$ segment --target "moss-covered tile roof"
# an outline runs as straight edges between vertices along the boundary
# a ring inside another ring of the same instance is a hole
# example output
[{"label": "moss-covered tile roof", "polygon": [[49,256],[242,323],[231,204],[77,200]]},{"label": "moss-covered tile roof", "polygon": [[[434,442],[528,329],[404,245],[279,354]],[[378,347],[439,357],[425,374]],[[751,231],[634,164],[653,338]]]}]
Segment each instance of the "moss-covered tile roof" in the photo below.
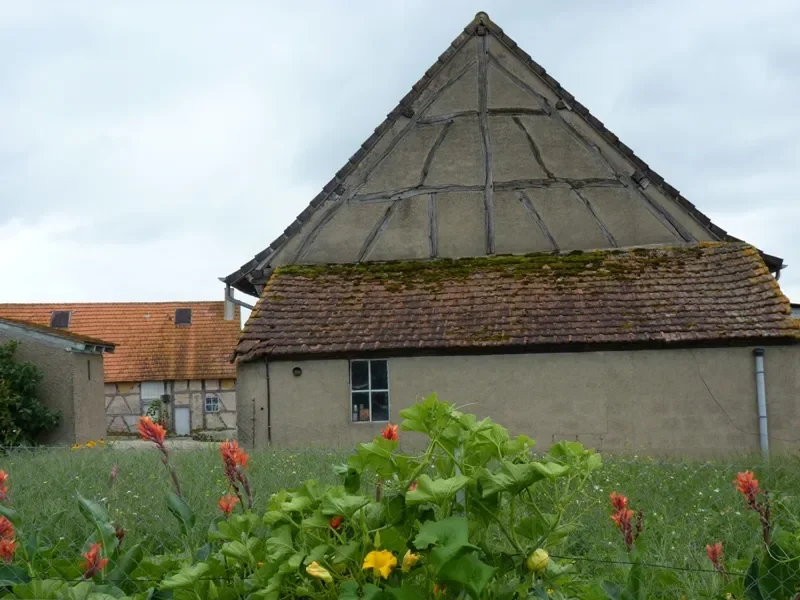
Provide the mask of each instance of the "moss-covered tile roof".
[{"label": "moss-covered tile roof", "polygon": [[489,349],[653,343],[666,344],[798,339],[800,326],[790,315],[790,306],[756,249],[744,243],[705,243],[692,246],[487,257],[447,260],[326,265],[292,265],[275,270],[245,328],[235,353],[245,361],[261,356],[317,355],[422,350]]}]

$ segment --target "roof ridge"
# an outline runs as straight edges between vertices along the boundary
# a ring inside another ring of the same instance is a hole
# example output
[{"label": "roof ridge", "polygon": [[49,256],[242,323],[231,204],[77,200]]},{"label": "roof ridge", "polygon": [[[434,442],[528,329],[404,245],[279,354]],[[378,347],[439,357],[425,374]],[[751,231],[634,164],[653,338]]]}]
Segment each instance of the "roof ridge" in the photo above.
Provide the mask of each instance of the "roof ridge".
[{"label": "roof ridge", "polygon": [[[247,275],[256,269],[296,233],[332,194],[344,191],[341,187],[344,180],[357,166],[383,135],[400,116],[409,117],[410,106],[430,81],[456,52],[474,35],[484,35],[487,29],[519,59],[527,66],[560,98],[555,107],[560,108],[558,103],[564,103],[584,119],[591,128],[635,166],[637,170],[632,177],[637,182],[648,181],[660,189],[719,240],[729,242],[743,242],[712,222],[707,216],[640,158],[568,91],[494,22],[485,11],[479,11],[436,61],[412,87],[374,131],[289,226],[264,249],[234,272],[219,279],[228,285],[240,283]],[[779,272],[784,266],[781,258],[758,251],[768,264],[771,271]],[[251,282],[241,285],[249,289],[248,293],[259,296]]]}]

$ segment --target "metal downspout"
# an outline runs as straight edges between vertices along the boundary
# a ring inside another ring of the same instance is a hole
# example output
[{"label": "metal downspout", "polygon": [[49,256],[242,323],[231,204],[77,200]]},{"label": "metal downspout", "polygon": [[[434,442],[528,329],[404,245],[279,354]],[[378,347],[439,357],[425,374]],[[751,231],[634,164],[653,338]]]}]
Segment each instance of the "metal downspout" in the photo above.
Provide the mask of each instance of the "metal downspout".
[{"label": "metal downspout", "polygon": [[752,351],[755,358],[755,369],[757,398],[759,422],[759,432],[760,446],[762,455],[765,459],[769,459],[769,448],[768,431],[767,408],[765,380],[764,359],[765,352],[763,348],[757,348]]}]

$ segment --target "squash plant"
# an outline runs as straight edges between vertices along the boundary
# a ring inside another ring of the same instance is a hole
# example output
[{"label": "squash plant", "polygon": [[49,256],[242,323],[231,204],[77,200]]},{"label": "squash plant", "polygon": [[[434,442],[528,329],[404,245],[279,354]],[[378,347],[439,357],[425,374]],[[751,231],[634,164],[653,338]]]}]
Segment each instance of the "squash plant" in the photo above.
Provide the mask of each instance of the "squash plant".
[{"label": "squash plant", "polygon": [[[138,545],[122,546],[103,506],[80,497],[81,510],[94,531],[86,543],[83,565],[67,564],[63,575],[50,567],[39,569],[31,556],[18,555],[30,568],[10,564],[0,575],[0,597],[58,597],[90,600],[115,598],[196,600],[322,598],[350,600],[477,599],[568,598],[572,565],[559,565],[547,552],[562,543],[574,525],[575,514],[568,518],[567,509],[585,487],[592,471],[601,466],[601,456],[575,442],[560,442],[539,459],[532,456],[533,440],[525,436],[510,437],[506,429],[487,419],[479,420],[432,396],[401,412],[402,426],[389,425],[372,442],[360,444],[345,464],[337,465],[341,485],[325,485],[313,480],[273,495],[262,513],[254,512],[246,472],[248,456],[232,441],[221,446],[225,471],[233,491],[220,501],[221,516],[209,527],[207,544],[200,548],[190,547],[187,533],[194,525],[194,515],[184,499],[159,426],[144,418],[140,433],[158,446],[173,486],[167,502],[187,540],[183,554],[145,557]],[[400,436],[412,438],[420,452],[401,452]]]}]

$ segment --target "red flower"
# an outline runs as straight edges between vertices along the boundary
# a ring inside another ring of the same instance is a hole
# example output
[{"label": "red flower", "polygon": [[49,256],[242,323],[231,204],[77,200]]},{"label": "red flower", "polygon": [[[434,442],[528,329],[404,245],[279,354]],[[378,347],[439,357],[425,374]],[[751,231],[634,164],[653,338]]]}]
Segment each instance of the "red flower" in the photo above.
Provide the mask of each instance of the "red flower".
[{"label": "red flower", "polygon": [[709,559],[712,563],[716,569],[721,570],[721,566],[723,558],[723,547],[722,542],[718,542],[713,545],[707,545],[706,548],[707,555]]},{"label": "red flower", "polygon": [[398,426],[393,424],[389,423],[385,428],[381,430],[381,434],[385,439],[395,441],[399,440]]},{"label": "red flower", "polygon": [[10,539],[14,538],[15,532],[13,525],[6,517],[0,515],[0,539]]},{"label": "red flower", "polygon": [[415,479],[410,485],[408,489],[409,492],[417,489],[418,482]]},{"label": "red flower", "polygon": [[228,494],[220,498],[219,503],[219,508],[226,516],[230,514],[235,506],[240,501],[237,497],[232,494]]},{"label": "red flower", "polygon": [[237,442],[233,440],[226,440],[220,444],[220,451],[225,465],[240,466],[246,470],[249,457],[239,446]]},{"label": "red flower", "polygon": [[611,492],[610,497],[611,503],[613,510],[620,511],[626,509],[628,505],[628,501],[627,497],[621,494],[617,494],[616,490]]},{"label": "red flower", "polygon": [[343,521],[344,517],[339,515],[338,515],[330,519],[330,527],[334,529],[334,530],[338,530],[340,527]]},{"label": "red flower", "polygon": [[[618,494],[615,491],[610,494],[611,503],[614,513],[610,515],[616,526],[620,529],[629,552],[632,551],[634,543],[643,530],[643,515],[642,511],[635,512],[634,510],[627,508],[628,504],[628,499],[624,495]],[[636,520],[635,525],[631,522],[635,514]]]},{"label": "red flower", "polygon": [[17,545],[17,542],[13,539],[0,539],[0,557],[4,562],[9,563],[13,560]]},{"label": "red flower", "polygon": [[101,572],[108,562],[108,558],[100,558],[100,552],[103,546],[99,543],[93,543],[88,551],[82,555],[85,557],[84,568],[84,578],[90,579],[100,572]]},{"label": "red flower", "polygon": [[8,474],[4,470],[0,470],[0,501],[4,501],[7,500],[8,487],[6,483],[8,479]]},{"label": "red flower", "polygon": [[630,522],[634,515],[634,510],[630,509],[624,509],[615,513],[610,516],[613,521],[618,528],[630,527]]},{"label": "red flower", "polygon": [[758,480],[754,478],[754,473],[750,471],[747,471],[742,473],[738,473],[735,481],[737,489],[745,498],[747,503],[752,507],[754,507],[756,503],[756,497],[760,491]]},{"label": "red flower", "polygon": [[150,417],[145,416],[140,418],[137,428],[141,438],[144,440],[153,442],[161,448],[163,446],[166,434],[166,430],[160,424],[154,423]]}]

